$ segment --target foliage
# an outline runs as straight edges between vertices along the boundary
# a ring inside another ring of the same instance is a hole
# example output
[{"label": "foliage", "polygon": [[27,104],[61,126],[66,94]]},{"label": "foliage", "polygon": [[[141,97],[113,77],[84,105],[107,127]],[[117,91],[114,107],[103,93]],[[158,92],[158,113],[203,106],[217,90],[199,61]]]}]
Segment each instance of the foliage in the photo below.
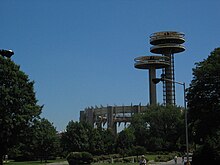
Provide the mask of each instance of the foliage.
[{"label": "foliage", "polygon": [[172,106],[165,106],[160,105],[153,107],[149,106],[147,112],[141,114],[137,114],[133,116],[132,121],[130,126],[117,134],[117,138],[111,130],[112,129],[106,129],[94,128],[90,125],[86,123],[80,122],[76,122],[70,121],[66,128],[66,132],[62,133],[61,141],[62,145],[63,151],[68,152],[79,152],[86,151],[91,153],[94,155],[105,155],[114,153],[118,153],[124,157],[130,155],[136,155],[143,154],[147,151],[173,150],[178,149],[179,144],[181,136],[184,132],[184,125],[183,114],[180,107]]},{"label": "foliage", "polygon": [[132,148],[132,152],[133,154],[131,155],[136,155],[138,158],[139,155],[143,155],[147,152],[146,151],[145,147],[141,146],[135,146]]},{"label": "foliage", "polygon": [[111,129],[104,130],[104,128],[101,132],[101,135],[104,146],[104,150],[103,150],[102,154],[111,154],[115,153],[116,143],[116,136]]},{"label": "foliage", "polygon": [[111,154],[109,155],[104,155],[94,156],[93,158],[93,162],[110,162],[111,159],[115,159],[120,158],[120,155],[118,154]]},{"label": "foliage", "polygon": [[219,161],[220,152],[220,133],[219,135],[220,127],[220,48],[216,48],[208,57],[208,58],[203,60],[202,62],[196,63],[196,67],[193,70],[193,79],[191,82],[187,95],[189,111],[189,120],[191,128],[193,132],[195,144],[196,143],[201,145],[195,153],[193,157],[193,163],[198,164],[217,164],[210,162],[217,160]]},{"label": "foliage", "polygon": [[78,152],[87,151],[93,154],[97,155],[106,154],[110,154],[114,152],[115,144],[115,137],[111,131],[111,130],[94,129],[92,126],[86,123],[80,122],[76,122],[70,121],[66,128],[66,132],[63,133],[61,139],[62,147],[64,151],[71,152],[71,151]]},{"label": "foliage", "polygon": [[116,144],[118,152],[122,155],[125,156],[125,155],[129,155],[129,151],[131,153],[135,140],[135,137],[132,130],[130,129],[125,129],[119,133],[118,136]]},{"label": "foliage", "polygon": [[115,143],[115,136],[110,129],[105,130],[103,129],[96,129],[96,128],[91,130],[89,141],[89,145],[90,147],[89,152],[96,155],[109,154],[110,154],[114,153]]},{"label": "foliage", "polygon": [[9,59],[6,59],[0,56],[0,115],[0,131],[1,129],[0,136],[0,157],[7,153],[8,148],[14,146],[19,141],[21,137],[24,137],[27,132],[28,128],[32,125],[34,121],[38,119],[41,112],[42,106],[37,105],[37,101],[35,96],[34,87],[34,82],[29,80],[28,76],[23,72],[21,71],[19,66],[17,66],[14,62]]},{"label": "foliage", "polygon": [[61,141],[63,149],[64,150],[68,152],[73,152],[71,151],[78,152],[85,151],[89,151],[89,140],[90,136],[89,136],[92,131],[92,126],[86,123],[85,123],[70,121],[67,126],[66,129],[66,133],[65,131],[62,135]]},{"label": "foliage", "polygon": [[157,155],[154,160],[156,162],[166,162],[174,158],[173,157],[172,155]]},{"label": "foliage", "polygon": [[196,142],[199,143],[200,139],[204,139],[202,140],[205,141],[206,137],[214,133],[220,129],[220,48],[217,48],[209,55],[207,59],[203,60],[202,62],[196,63],[196,67],[193,70],[193,79],[191,82],[187,95],[189,111],[189,121],[191,124],[195,133]]},{"label": "foliage", "polygon": [[11,148],[9,153],[10,157],[14,159],[16,161],[25,161],[36,160],[39,158],[46,161],[49,159],[52,159],[56,157],[60,149],[59,142],[59,138],[58,136],[55,128],[47,119],[43,118],[44,119],[36,120],[34,123],[30,128],[28,132],[24,138],[20,140],[20,141],[15,147]]},{"label": "foliage", "polygon": [[86,123],[85,123],[70,121],[67,126],[66,129],[66,133],[65,131],[62,135],[61,142],[64,150],[69,152],[74,151],[74,152],[89,151],[89,140],[90,136],[89,136],[92,131],[92,126]]},{"label": "foliage", "polygon": [[215,135],[211,137],[207,137],[207,139],[203,145],[194,153],[193,158],[193,164],[196,165],[216,164],[219,164],[220,160],[220,131],[218,131]]},{"label": "foliage", "polygon": [[[137,141],[136,139],[136,144],[140,146],[144,146],[148,151],[155,151],[168,150],[172,151],[173,150],[178,149],[178,142],[181,137],[183,133],[184,124],[183,115],[181,112],[181,108],[180,107],[172,106],[171,105],[167,106],[158,105],[156,106],[149,106],[147,110],[144,114],[136,114],[132,120],[130,128],[134,130],[135,138],[138,139]],[[141,142],[139,141],[138,140],[141,140]]]},{"label": "foliage", "polygon": [[42,160],[40,161],[45,160],[46,162],[49,158],[56,157],[56,156],[59,151],[60,147],[58,135],[56,129],[53,125],[53,124],[48,121],[47,119],[43,118],[40,121],[36,122],[33,128],[35,131],[35,143],[33,147],[34,152],[36,156],[37,156]]},{"label": "foliage", "polygon": [[150,136],[149,135],[148,122],[147,124],[145,120],[144,119],[144,114],[136,114],[132,116],[131,125],[130,124],[129,129],[132,129],[135,137],[136,141],[134,145],[137,146],[145,146],[146,148],[146,137]]},{"label": "foliage", "polygon": [[67,162],[68,160],[69,165],[86,164],[91,164],[93,160],[93,156],[88,152],[72,152],[70,153],[69,153],[67,157]]},{"label": "foliage", "polygon": [[104,145],[101,134],[101,130],[99,129],[93,129],[89,135],[90,136],[89,141],[90,142],[89,147],[89,151],[94,154],[96,155],[100,155],[102,154],[104,149]]}]

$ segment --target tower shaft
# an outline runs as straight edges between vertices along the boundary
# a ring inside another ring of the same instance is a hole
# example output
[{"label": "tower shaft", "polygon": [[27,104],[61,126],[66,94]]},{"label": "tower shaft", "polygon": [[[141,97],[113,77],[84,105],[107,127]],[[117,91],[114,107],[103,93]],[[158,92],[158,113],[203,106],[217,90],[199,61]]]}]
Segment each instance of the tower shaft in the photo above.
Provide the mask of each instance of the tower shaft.
[{"label": "tower shaft", "polygon": [[150,38],[151,38],[149,43],[153,45],[150,50],[151,52],[156,54],[160,54],[169,58],[169,65],[167,66],[162,70],[163,74],[164,77],[171,80],[172,81],[167,81],[163,82],[163,99],[165,102],[165,104],[169,104],[174,105],[176,104],[175,97],[175,84],[173,83],[175,79],[174,64],[174,54],[177,53],[183,52],[185,49],[183,45],[180,45],[185,42],[184,38],[184,34],[182,33],[171,31],[166,31],[164,32],[157,32],[152,34]]}]

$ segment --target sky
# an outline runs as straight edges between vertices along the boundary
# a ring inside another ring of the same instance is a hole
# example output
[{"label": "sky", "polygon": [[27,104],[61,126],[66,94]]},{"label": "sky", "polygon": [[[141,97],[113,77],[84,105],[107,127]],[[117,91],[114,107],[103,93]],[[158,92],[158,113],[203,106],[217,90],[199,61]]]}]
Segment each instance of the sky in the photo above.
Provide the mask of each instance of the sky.
[{"label": "sky", "polygon": [[[146,105],[149,101],[149,76],[147,70],[138,70],[134,68],[134,58],[141,56],[154,55],[150,51],[150,47],[149,38],[152,33],[162,31],[176,31],[185,33],[185,51],[175,55],[175,80],[185,82],[188,87],[193,77],[192,72],[196,62],[200,62],[207,58],[211,51],[220,46],[220,14],[219,10],[220,0],[125,0],[8,0],[0,0],[1,7],[0,14],[0,49],[12,49],[15,53],[12,59],[16,64],[20,65],[20,69],[28,75],[31,81],[35,81],[34,88],[39,105],[44,105],[41,116],[51,121],[58,131],[64,130],[70,120],[79,121],[79,117],[80,111],[92,106],[123,105],[139,104]],[[182,86],[176,85],[176,97],[178,105],[183,106],[183,93]],[[162,90],[161,85],[158,85],[158,102],[162,103]]]}]

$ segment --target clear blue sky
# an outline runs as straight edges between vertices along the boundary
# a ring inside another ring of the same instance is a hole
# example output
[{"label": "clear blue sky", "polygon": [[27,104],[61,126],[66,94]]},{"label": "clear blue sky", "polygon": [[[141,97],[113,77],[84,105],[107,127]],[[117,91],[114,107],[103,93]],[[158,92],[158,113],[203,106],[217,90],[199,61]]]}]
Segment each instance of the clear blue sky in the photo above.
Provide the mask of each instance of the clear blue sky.
[{"label": "clear blue sky", "polygon": [[[220,46],[220,14],[219,10],[220,4],[220,0],[124,0],[6,0],[8,1],[0,0],[1,7],[0,14],[0,48],[5,49],[13,49],[15,54],[12,58],[15,63],[21,66],[21,70],[28,74],[31,80],[35,80],[35,87],[36,95],[40,105],[45,105],[41,116],[46,118],[53,123],[57,130],[63,130],[70,120],[79,121],[79,111],[89,106],[102,105],[116,105],[145,104],[149,103],[148,77],[148,70],[137,70],[133,67],[134,63],[133,58],[143,55],[150,55],[150,51],[149,36],[154,32],[170,30],[184,32],[186,40],[185,45],[186,51],[175,56],[175,68],[176,80],[186,82],[188,86],[192,78],[192,68],[195,67],[194,63],[199,62],[206,58],[213,49]],[[181,86],[177,88],[177,103],[183,106],[183,99]],[[158,85],[158,101],[162,102],[161,89]]]}]

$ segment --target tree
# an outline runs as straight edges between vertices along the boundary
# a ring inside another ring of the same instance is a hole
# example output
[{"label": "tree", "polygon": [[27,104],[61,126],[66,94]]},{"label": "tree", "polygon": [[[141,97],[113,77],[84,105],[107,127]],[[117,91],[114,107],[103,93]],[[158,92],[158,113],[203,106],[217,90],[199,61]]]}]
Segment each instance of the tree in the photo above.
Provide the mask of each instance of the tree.
[{"label": "tree", "polygon": [[116,136],[112,129],[106,129],[108,130],[102,129],[101,131],[101,135],[104,145],[103,155],[104,154],[111,154],[115,153],[115,144]]},{"label": "tree", "polygon": [[136,114],[132,116],[131,124],[128,128],[133,130],[134,135],[136,140],[134,145],[137,146],[142,146],[146,147],[147,141],[149,139],[145,138],[148,137],[149,133],[149,128],[148,130],[149,126],[147,122],[146,122],[144,118],[144,114]]},{"label": "tree", "polygon": [[39,157],[41,159],[41,163],[44,159],[46,163],[49,157],[56,157],[57,153],[58,153],[60,148],[59,139],[56,129],[53,125],[53,124],[48,121],[47,119],[43,118],[35,124],[33,128],[34,131],[35,129],[35,135],[33,140],[35,141],[33,148],[35,155]]},{"label": "tree", "polygon": [[195,138],[198,142],[202,140],[205,141],[206,137],[216,133],[220,128],[220,48],[217,48],[209,55],[207,59],[203,60],[202,62],[196,63],[196,67],[193,70],[193,79],[191,82],[187,95],[189,112],[189,120],[195,132]]},{"label": "tree", "polygon": [[203,145],[199,147],[196,151],[193,156],[193,164],[198,165],[216,164],[219,164],[220,160],[220,152],[219,154],[220,148],[220,131],[217,131],[215,135],[209,136],[206,139],[206,140]]},{"label": "tree", "polygon": [[95,155],[100,155],[104,153],[104,140],[103,140],[101,131],[103,130],[99,129],[92,129],[92,131],[89,135],[90,139],[89,137],[89,152]]},{"label": "tree", "polygon": [[19,142],[15,147],[11,148],[9,153],[10,157],[14,159],[16,161],[23,161],[36,160],[40,157],[41,161],[43,160],[47,161],[48,158],[55,158],[60,150],[59,139],[57,132],[55,128],[52,123],[50,123],[47,119],[43,118],[39,120],[36,120],[32,126],[30,127],[25,135]]},{"label": "tree", "polygon": [[150,150],[176,150],[178,146],[177,142],[178,142],[181,136],[184,132],[184,125],[183,114],[180,107],[169,105],[165,106],[160,105],[156,106],[149,106],[147,111],[144,116],[146,123],[148,123],[149,132],[148,141],[148,145],[147,145]]},{"label": "tree", "polygon": [[155,105],[157,106],[148,106],[147,111],[142,114],[138,114],[133,116],[131,124],[129,128],[133,129],[136,139],[136,145],[140,146],[144,146],[148,151],[169,150],[176,150],[178,146],[178,141],[180,140],[182,133],[183,135],[184,127],[183,114],[180,107],[173,106],[169,105],[170,106]]},{"label": "tree", "polygon": [[89,145],[90,147],[89,140],[89,136],[92,131],[92,126],[87,123],[78,122],[70,121],[67,126],[66,128],[66,132],[63,133],[62,136],[61,140],[62,146],[64,150],[64,151],[69,152],[74,152],[89,151]]},{"label": "tree", "polygon": [[17,143],[19,139],[19,135],[25,134],[25,130],[33,124],[33,121],[39,118],[42,108],[42,106],[37,105],[37,101],[35,96],[34,87],[34,82],[29,80],[28,76],[22,71],[21,71],[19,66],[9,59],[6,59],[0,56],[0,116],[0,159],[1,157],[0,165],[3,165],[2,156],[7,153],[7,149],[11,147]]},{"label": "tree", "polygon": [[[193,70],[193,79],[191,82],[187,95],[189,112],[189,122],[191,127],[194,133],[194,139],[196,143],[201,145],[201,147],[197,148],[196,154],[193,159],[195,160],[195,164],[200,164],[197,158],[202,158],[203,162],[210,162],[210,164],[215,164],[220,160],[219,146],[220,146],[219,136],[220,126],[220,48],[216,48],[207,58],[200,62],[196,63],[196,67]],[[205,156],[207,150],[209,150],[211,154],[209,157]],[[216,162],[212,163],[211,162]]]},{"label": "tree", "polygon": [[145,147],[141,146],[134,146],[132,150],[133,150],[133,155],[136,155],[138,161],[138,156],[141,155],[142,155],[146,154],[146,150]]},{"label": "tree", "polygon": [[125,129],[121,131],[118,135],[116,145],[117,145],[117,149],[120,154],[124,156],[125,155],[131,153],[131,151],[134,145],[135,139],[135,137],[133,131],[130,129]]}]

